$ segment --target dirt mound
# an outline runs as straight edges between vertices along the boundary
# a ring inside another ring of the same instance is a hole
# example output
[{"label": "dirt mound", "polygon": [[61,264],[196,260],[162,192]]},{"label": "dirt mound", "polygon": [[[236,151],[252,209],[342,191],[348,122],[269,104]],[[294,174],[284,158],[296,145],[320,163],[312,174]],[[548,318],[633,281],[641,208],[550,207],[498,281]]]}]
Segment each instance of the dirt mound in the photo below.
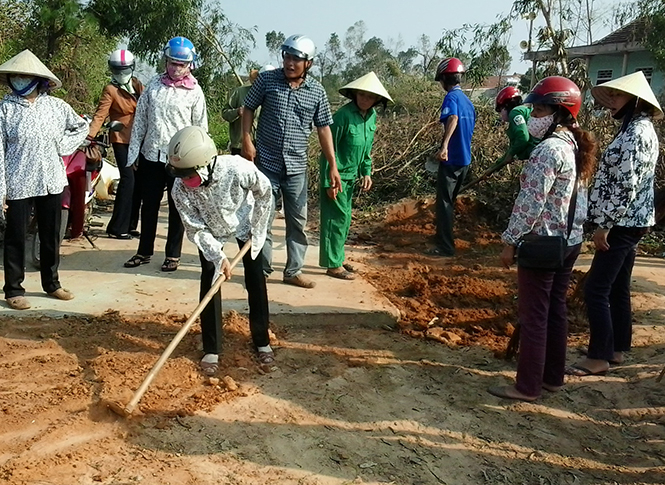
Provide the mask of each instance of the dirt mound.
[{"label": "dirt mound", "polygon": [[[503,350],[517,323],[517,288],[515,271],[501,268],[498,257],[502,249],[500,234],[479,220],[483,209],[471,197],[459,197],[456,206],[455,245],[457,255],[453,258],[440,258],[425,256],[424,251],[434,232],[434,205],[432,200],[407,200],[388,208],[383,219],[360,228],[358,232],[378,248],[370,258],[367,278],[395,304],[401,312],[400,329],[408,335],[436,340],[449,345],[482,345],[496,351]],[[586,331],[586,323],[580,299],[570,300],[571,332]],[[581,275],[577,273],[571,282],[571,296]]]},{"label": "dirt mound", "polygon": [[[38,318],[17,318],[0,320],[0,329],[0,382],[12,382],[12,388],[2,394],[0,402],[4,423],[17,426],[30,419],[33,412],[46,413],[56,408],[87,409],[100,418],[107,414],[104,403],[113,402],[127,403],[165,348],[186,320],[184,315],[158,314],[142,319],[125,319],[115,312],[109,312],[100,317]],[[203,377],[198,368],[200,333],[195,329],[187,335],[167,362],[140,402],[138,409],[143,414],[188,415],[200,410],[210,410],[217,404],[243,394],[243,389],[228,391],[221,379],[217,382]],[[225,339],[219,374],[220,378],[228,375],[236,381],[241,382],[260,372],[264,372],[253,359],[247,319],[231,311],[224,320]]]}]

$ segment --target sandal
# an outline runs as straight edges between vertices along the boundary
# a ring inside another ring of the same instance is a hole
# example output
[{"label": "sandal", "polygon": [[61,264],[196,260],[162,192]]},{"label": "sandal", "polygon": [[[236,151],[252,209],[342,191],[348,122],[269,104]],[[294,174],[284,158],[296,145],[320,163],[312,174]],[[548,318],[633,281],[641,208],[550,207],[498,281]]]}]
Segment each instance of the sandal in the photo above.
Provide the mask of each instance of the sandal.
[{"label": "sandal", "polygon": [[357,269],[353,264],[349,263],[344,263],[342,266],[345,270],[351,273],[354,273],[358,271],[358,267]]},{"label": "sandal", "polygon": [[219,368],[219,363],[217,362],[210,363],[208,362],[201,361],[200,364],[201,369],[203,373],[207,376],[213,376],[218,372]]},{"label": "sandal", "polygon": [[327,275],[336,278],[344,280],[353,280],[355,279],[355,275],[347,270],[345,269],[341,271],[333,271],[329,268],[326,272]]},{"label": "sandal", "polygon": [[176,271],[179,266],[179,259],[171,258],[166,258],[164,262],[161,267],[161,271],[165,272],[169,272]]},{"label": "sandal", "polygon": [[151,256],[142,256],[138,254],[132,256],[129,260],[124,263],[124,267],[129,268],[134,268],[139,266],[143,264],[146,264],[150,262]]},{"label": "sandal", "polygon": [[270,351],[271,352],[265,352],[259,351],[258,354],[258,358],[259,362],[263,365],[270,365],[274,363],[275,359],[274,352]]}]

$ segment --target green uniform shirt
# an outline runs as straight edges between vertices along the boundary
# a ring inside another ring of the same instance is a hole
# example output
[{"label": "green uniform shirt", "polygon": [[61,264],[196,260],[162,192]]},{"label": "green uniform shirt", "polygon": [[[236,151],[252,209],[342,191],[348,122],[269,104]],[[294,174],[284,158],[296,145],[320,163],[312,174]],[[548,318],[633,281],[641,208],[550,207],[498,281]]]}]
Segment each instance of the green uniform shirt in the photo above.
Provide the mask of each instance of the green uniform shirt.
[{"label": "green uniform shirt", "polygon": [[510,144],[507,153],[499,160],[502,161],[507,155],[512,155],[514,159],[526,160],[530,157],[531,152],[540,140],[535,139],[531,137],[527,129],[527,123],[533,108],[522,105],[516,107],[511,110],[508,116],[509,117],[507,134]]},{"label": "green uniform shirt", "polygon": [[[229,132],[230,148],[235,148],[240,149],[242,146],[242,121],[238,114],[238,108],[242,107],[244,99],[252,85],[243,85],[233,90],[226,103],[223,108],[222,115],[223,119],[229,122]],[[254,121],[252,133],[252,138],[254,138],[260,112],[260,107],[254,113]]]},{"label": "green uniform shirt", "polygon": [[[359,176],[371,175],[371,159],[370,154],[376,128],[376,113],[374,109],[370,109],[364,118],[353,101],[341,107],[333,116],[333,122],[331,128],[338,171],[342,180],[354,180]],[[326,158],[321,154],[320,160],[321,176],[320,180],[324,188],[330,188],[329,167]]]}]

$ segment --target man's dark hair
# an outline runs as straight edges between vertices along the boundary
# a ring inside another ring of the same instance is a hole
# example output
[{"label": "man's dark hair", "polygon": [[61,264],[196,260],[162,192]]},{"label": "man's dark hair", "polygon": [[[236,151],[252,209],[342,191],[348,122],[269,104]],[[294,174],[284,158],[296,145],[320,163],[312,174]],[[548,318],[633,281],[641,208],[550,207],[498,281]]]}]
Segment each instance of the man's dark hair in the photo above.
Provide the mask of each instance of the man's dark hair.
[{"label": "man's dark hair", "polygon": [[457,85],[461,83],[462,74],[460,73],[446,73],[448,74],[444,74],[443,79],[444,84],[449,86],[453,86]]}]

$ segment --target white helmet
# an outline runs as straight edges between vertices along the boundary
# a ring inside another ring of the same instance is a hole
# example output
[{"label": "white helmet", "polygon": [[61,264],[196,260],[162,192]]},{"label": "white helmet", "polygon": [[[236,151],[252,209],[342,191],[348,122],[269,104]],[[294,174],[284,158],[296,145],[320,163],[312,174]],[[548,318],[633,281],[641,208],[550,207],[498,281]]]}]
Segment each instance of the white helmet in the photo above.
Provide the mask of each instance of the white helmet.
[{"label": "white helmet", "polygon": [[267,64],[260,68],[258,72],[260,74],[267,71],[271,71],[276,69],[277,68],[270,64]]},{"label": "white helmet", "polygon": [[297,34],[295,34],[287,38],[284,42],[281,47],[282,54],[287,53],[298,58],[311,61],[314,57],[316,49],[313,41],[307,37]]},{"label": "white helmet", "polygon": [[134,55],[128,50],[123,49],[119,49],[112,52],[109,57],[108,64],[112,72],[121,71],[127,69],[134,69],[135,65]]},{"label": "white helmet", "polygon": [[169,144],[169,161],[167,165],[167,170],[171,176],[182,178],[190,176],[195,174],[197,170],[208,165],[217,154],[217,149],[214,142],[204,129],[198,126],[189,126],[178,131],[172,138]]}]

